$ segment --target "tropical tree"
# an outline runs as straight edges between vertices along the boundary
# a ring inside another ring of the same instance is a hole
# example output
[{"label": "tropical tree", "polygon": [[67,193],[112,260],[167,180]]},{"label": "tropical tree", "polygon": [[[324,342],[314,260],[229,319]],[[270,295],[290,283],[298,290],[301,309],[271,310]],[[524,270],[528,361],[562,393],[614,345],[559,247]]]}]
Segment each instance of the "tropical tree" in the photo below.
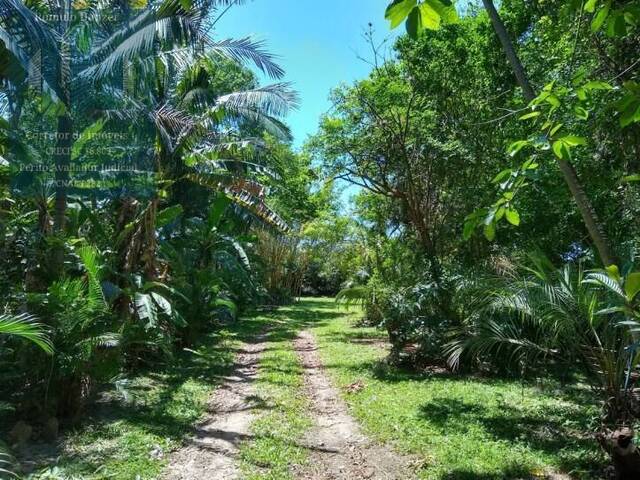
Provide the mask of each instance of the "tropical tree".
[{"label": "tropical tree", "polygon": [[[583,185],[570,161],[569,149],[583,143],[583,140],[571,135],[557,135],[559,128],[554,128],[560,124],[550,124],[547,142],[554,145],[555,157],[564,179],[577,205],[585,225],[603,263],[609,265],[614,263],[614,256],[608,240],[591,202],[585,193]],[[458,20],[451,2],[436,0],[421,3],[414,0],[396,0],[388,6],[386,16],[391,22],[392,27],[397,26],[407,17],[407,32],[415,38],[423,29],[439,29],[442,23],[454,23]],[[482,0],[485,8],[506,55],[515,77],[523,92],[524,99],[535,108],[535,100],[540,97],[540,102],[555,101],[555,96],[550,98],[550,94],[544,92],[538,97],[533,88],[502,20],[492,0]],[[495,221],[505,217],[505,212],[510,212],[506,217],[510,223],[519,224],[519,219],[514,212],[511,198],[503,196],[491,209],[480,210],[469,216],[466,222],[467,237],[477,225],[484,224],[487,237],[492,239],[495,234]],[[609,8],[602,7],[594,18],[591,29],[598,30],[609,15]],[[609,20],[614,36],[622,14],[626,11],[632,18],[635,14],[621,8]],[[589,2],[584,7],[587,12],[594,12],[597,2]],[[532,161],[523,166],[523,170],[531,169]],[[627,33],[626,27],[620,27],[623,34]],[[623,107],[629,108],[629,100]],[[513,196],[514,190],[506,192]],[[519,187],[525,180],[520,180]]]}]

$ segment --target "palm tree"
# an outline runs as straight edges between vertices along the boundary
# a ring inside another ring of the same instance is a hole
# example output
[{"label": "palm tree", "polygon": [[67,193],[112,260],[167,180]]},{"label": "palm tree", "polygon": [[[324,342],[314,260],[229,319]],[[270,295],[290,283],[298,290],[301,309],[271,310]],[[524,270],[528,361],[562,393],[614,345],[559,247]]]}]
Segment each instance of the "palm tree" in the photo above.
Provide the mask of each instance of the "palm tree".
[{"label": "palm tree", "polygon": [[[259,220],[282,230],[286,229],[286,224],[265,202],[266,189],[258,181],[259,176],[272,174],[262,162],[260,152],[264,147],[258,135],[264,130],[283,139],[290,139],[289,129],[279,120],[297,104],[297,96],[285,82],[234,92],[219,92],[215,86],[216,75],[220,69],[238,68],[237,62],[248,61],[278,80],[284,73],[263,49],[261,43],[248,39],[215,41],[203,36],[192,45],[156,51],[126,62],[124,89],[110,89],[120,101],[119,107],[105,112],[108,118],[131,120],[140,127],[141,135],[154,143],[154,164],[160,185],[170,185],[165,187],[170,205],[181,204],[186,211],[192,201],[193,185],[199,185],[223,192],[238,206]],[[136,259],[143,260],[143,268],[151,278],[155,275],[155,218],[158,211],[159,199],[156,195],[132,223],[136,225],[123,239],[123,257],[129,260],[123,267],[126,272],[136,267]]]},{"label": "palm tree", "polygon": [[[88,88],[103,89],[120,77],[126,62],[157,50],[159,44],[165,48],[178,45],[185,46],[205,36],[207,15],[218,4],[233,3],[229,0],[205,0],[192,3],[175,0],[152,2],[143,10],[133,10],[120,2],[73,2],[69,0],[59,2],[48,0],[31,9],[20,0],[0,0],[0,37],[13,61],[21,66],[27,81],[41,83],[44,94],[50,96],[59,104],[55,152],[56,180],[55,222],[56,230],[64,230],[67,199],[68,167],[70,163],[74,134],[74,118],[82,116],[91,105],[91,96],[86,94]],[[20,77],[14,74],[14,80]]]},{"label": "palm tree", "polygon": [[[235,61],[251,61],[260,69],[273,77],[282,77],[283,71],[262,48],[262,44],[249,39],[214,41],[207,35],[215,21],[209,16],[219,6],[230,6],[238,0],[199,0],[192,2],[173,0],[154,1],[141,10],[134,10],[120,2],[89,2],[76,11],[77,2],[47,0],[31,10],[20,0],[0,0],[0,37],[13,63],[21,66],[20,73],[8,78],[15,90],[40,81],[45,97],[53,99],[58,106],[55,156],[55,198],[53,218],[56,232],[65,229],[69,172],[76,128],[105,106],[98,104],[100,93],[106,94],[110,101],[126,98],[132,105],[133,121],[138,123],[141,113],[155,126],[155,162],[161,175],[180,164],[181,156],[196,143],[196,138],[210,141],[199,146],[201,153],[210,148],[211,139],[210,124],[236,118],[250,118],[270,129],[284,132],[287,128],[274,118],[293,97],[284,84],[219,98],[196,116],[182,111],[183,106],[174,102],[175,75],[185,71],[206,54],[229,58]],[[214,182],[241,203],[272,223],[285,225],[274,212],[267,208],[259,188],[249,182],[227,175],[225,182]],[[180,100],[202,103],[202,94],[195,88]],[[53,254],[53,263],[61,267],[64,252],[60,246]],[[127,87],[137,82],[143,90],[138,96],[128,94]],[[155,215],[158,206],[156,198],[145,212]],[[153,233],[142,231],[141,238],[152,239]],[[19,108],[14,110],[13,121],[16,125]],[[33,58],[39,59],[34,73]],[[107,117],[114,112],[102,111]],[[152,218],[146,225],[155,225]],[[224,135],[218,133],[220,142]]]}]

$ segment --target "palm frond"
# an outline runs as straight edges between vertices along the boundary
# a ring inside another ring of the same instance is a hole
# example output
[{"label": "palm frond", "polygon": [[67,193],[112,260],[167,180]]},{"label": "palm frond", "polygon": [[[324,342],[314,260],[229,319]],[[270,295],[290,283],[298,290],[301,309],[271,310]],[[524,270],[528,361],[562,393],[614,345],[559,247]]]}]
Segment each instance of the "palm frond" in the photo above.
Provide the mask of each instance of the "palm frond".
[{"label": "palm frond", "polygon": [[584,281],[585,284],[590,284],[597,285],[603,287],[609,291],[625,299],[625,295],[623,290],[619,283],[605,273],[601,272],[592,272],[587,275]]},{"label": "palm frond", "polygon": [[217,106],[222,107],[231,113],[236,112],[240,112],[249,110],[259,112],[263,115],[274,117],[281,117],[286,115],[289,111],[298,107],[299,103],[299,99],[298,95],[291,87],[290,83],[282,82],[249,90],[227,94],[222,96],[217,99]]},{"label": "palm frond", "polygon": [[10,452],[8,447],[0,440],[0,477],[5,478],[19,478],[19,476],[15,470],[16,464],[16,460]]},{"label": "palm frond", "polygon": [[275,79],[279,79],[283,77],[285,72],[274,60],[275,57],[269,53],[264,48],[264,42],[255,40],[250,37],[246,37],[241,39],[227,39],[220,41],[208,40],[207,45],[208,51],[212,54],[224,57],[240,63],[248,62],[252,63],[263,72]]},{"label": "palm frond", "polygon": [[19,336],[28,340],[34,343],[47,353],[53,353],[53,347],[50,340],[47,335],[45,330],[45,326],[38,322],[35,316],[24,313],[23,314],[15,315],[6,314],[0,315],[0,334]]},{"label": "palm frond", "polygon": [[99,253],[95,247],[91,246],[82,246],[77,252],[87,272],[87,282],[88,286],[87,301],[87,306],[92,309],[104,309],[108,306],[103,293],[101,282],[101,262]]},{"label": "palm frond", "polygon": [[367,286],[353,286],[355,287],[346,288],[339,291],[335,298],[336,303],[342,303],[347,306],[354,305],[364,305],[370,297],[371,292]]},{"label": "palm frond", "polygon": [[94,57],[99,59],[98,62],[80,72],[79,78],[95,82],[115,74],[121,74],[125,63],[150,56],[153,52],[157,41],[167,42],[176,45],[181,45],[196,34],[192,16],[180,14],[158,18],[153,11],[140,16],[126,27],[116,32],[92,53]]}]

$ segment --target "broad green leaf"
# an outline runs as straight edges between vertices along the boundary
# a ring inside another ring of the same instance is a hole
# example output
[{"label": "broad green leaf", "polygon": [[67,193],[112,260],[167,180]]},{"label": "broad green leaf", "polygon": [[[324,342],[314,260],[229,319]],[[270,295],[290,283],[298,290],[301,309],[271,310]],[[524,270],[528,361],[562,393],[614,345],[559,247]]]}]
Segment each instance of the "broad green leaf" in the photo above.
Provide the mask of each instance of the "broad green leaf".
[{"label": "broad green leaf", "polygon": [[499,173],[493,178],[492,183],[498,183],[500,182],[512,174],[512,169],[506,169],[504,170],[503,170]]},{"label": "broad green leaf", "polygon": [[519,120],[525,120],[537,117],[541,115],[541,112],[539,111],[534,111],[529,113],[528,113],[519,117]]},{"label": "broad green leaf", "polygon": [[556,125],[551,129],[550,134],[552,136],[556,134],[560,129],[563,125],[564,124],[560,123]]},{"label": "broad green leaf", "polygon": [[605,4],[595,15],[592,21],[591,25],[591,29],[594,33],[600,30],[603,25],[609,14],[610,9],[611,5],[611,0],[608,0]]},{"label": "broad green leaf", "polygon": [[395,0],[386,8],[385,18],[390,21],[392,30],[401,24],[413,10],[417,3],[417,0]]},{"label": "broad green leaf", "polygon": [[608,276],[617,282],[621,282],[621,277],[617,265],[613,264],[615,265],[610,265],[605,268],[606,271]]},{"label": "broad green leaf", "polygon": [[594,80],[595,81],[590,81],[583,85],[583,88],[587,90],[612,90],[613,86],[606,82],[602,81]]},{"label": "broad green leaf", "polygon": [[580,145],[586,145],[586,140],[584,137],[580,137],[572,135],[567,135],[569,136],[562,137],[560,140],[564,142],[567,146],[574,147]]},{"label": "broad green leaf", "polygon": [[556,95],[552,94],[550,95],[548,95],[545,100],[551,105],[556,108],[560,107],[561,103],[559,98]]},{"label": "broad green leaf", "polygon": [[484,226],[484,236],[485,236],[487,240],[492,241],[495,239],[496,233],[495,227],[494,223],[488,223],[490,224]]},{"label": "broad green leaf", "polygon": [[576,90],[576,94],[580,101],[585,101],[587,100],[587,97],[586,90],[583,88],[577,88]]},{"label": "broad green leaf", "polygon": [[640,272],[635,272],[630,274],[626,277],[624,286],[626,295],[629,302],[633,301],[635,297],[640,291]]},{"label": "broad green leaf", "polygon": [[553,151],[557,158],[561,159],[565,159],[569,158],[569,152],[567,147],[562,140],[558,140],[554,142],[553,141],[552,147]]},{"label": "broad green leaf", "polygon": [[597,0],[589,0],[585,3],[584,8],[584,10],[589,13],[594,13],[597,2]]},{"label": "broad green leaf", "polygon": [[624,182],[640,182],[640,174],[631,174],[633,175],[628,175],[623,177],[622,180]]},{"label": "broad green leaf", "polygon": [[437,13],[440,18],[440,23],[448,24],[457,23],[459,19],[456,9],[452,2],[448,0],[425,0],[423,5],[428,5],[431,9]]},{"label": "broad green leaf", "polygon": [[183,209],[180,204],[176,204],[160,211],[156,217],[156,227],[159,228],[166,226],[174,220],[183,213]]},{"label": "broad green leaf", "polygon": [[440,28],[441,20],[441,14],[433,7],[433,3],[438,4],[437,0],[428,0],[424,3],[420,4],[418,8],[420,13],[420,22],[421,30],[425,28],[432,30],[436,30]]},{"label": "broad green leaf", "polygon": [[477,226],[477,222],[473,220],[468,220],[464,222],[463,233],[463,240],[467,240],[472,236],[474,231]]},{"label": "broad green leaf", "polygon": [[518,140],[520,141],[513,142],[508,148],[508,152],[512,157],[516,155],[523,147],[527,146],[530,142],[527,140]]},{"label": "broad green leaf", "polygon": [[225,195],[221,193],[219,193],[214,202],[211,204],[208,216],[208,223],[211,228],[218,226],[219,223],[226,209],[231,203],[231,199]]},{"label": "broad green leaf", "polygon": [[410,13],[407,19],[406,24],[406,29],[407,33],[411,38],[416,39],[420,33],[423,29],[422,16],[419,8],[414,8]]},{"label": "broad green leaf", "polygon": [[579,106],[575,106],[577,107],[574,107],[574,113],[576,114],[577,118],[584,120],[588,119],[589,115],[589,112],[584,108]]},{"label": "broad green leaf", "polygon": [[607,25],[607,35],[611,38],[618,37],[622,37],[626,35],[627,31],[625,19],[623,14],[617,12],[610,16]]},{"label": "broad green leaf", "polygon": [[518,211],[514,209],[507,209],[505,213],[505,216],[508,222],[517,227],[520,223],[520,216]]}]

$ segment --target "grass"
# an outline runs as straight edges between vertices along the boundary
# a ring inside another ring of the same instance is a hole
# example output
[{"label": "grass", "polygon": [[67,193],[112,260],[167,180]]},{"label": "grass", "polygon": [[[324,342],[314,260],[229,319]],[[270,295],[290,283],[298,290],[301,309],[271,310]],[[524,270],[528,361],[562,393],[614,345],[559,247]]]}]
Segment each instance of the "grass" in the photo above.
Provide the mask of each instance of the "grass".
[{"label": "grass", "polygon": [[271,319],[266,348],[260,360],[260,370],[256,386],[256,394],[268,405],[268,409],[252,423],[251,429],[252,439],[241,446],[240,453],[242,470],[247,480],[286,480],[292,478],[292,466],[305,464],[307,451],[298,443],[304,432],[312,425],[308,415],[308,402],[301,393],[303,385],[303,369],[299,362],[293,347],[293,340],[299,320],[295,315],[297,308],[281,308]]},{"label": "grass", "polygon": [[356,309],[337,308],[331,299],[314,299],[304,301],[301,308],[317,312],[312,330],[319,343],[321,357],[336,386],[343,387],[362,380],[366,387],[356,393],[344,394],[353,415],[359,420],[369,435],[379,441],[393,443],[399,450],[417,455],[424,462],[419,474],[420,478],[432,480],[455,479],[473,479],[477,480],[515,478],[557,471],[569,473],[576,478],[595,478],[593,471],[602,464],[603,458],[594,441],[588,436],[598,412],[597,404],[586,389],[576,387],[561,389],[550,380],[543,387],[511,380],[444,375],[420,375],[407,373],[387,366],[382,361],[387,352],[380,345],[385,336],[377,329],[352,326],[361,315]]},{"label": "grass", "polygon": [[99,404],[91,408],[94,413],[75,430],[67,433],[58,451],[53,453],[60,456],[56,464],[33,475],[31,479],[65,479],[80,478],[90,480],[115,479],[154,479],[162,472],[170,451],[178,447],[191,432],[193,425],[205,414],[207,402],[222,376],[229,372],[236,350],[246,341],[253,338],[269,325],[266,335],[266,348],[260,360],[260,373],[255,385],[255,396],[261,400],[263,413],[251,425],[251,438],[240,446],[240,465],[246,480],[270,479],[285,480],[291,477],[291,467],[305,463],[306,451],[297,441],[311,425],[307,412],[307,401],[301,393],[304,374],[293,348],[296,328],[304,324],[308,312],[293,308],[283,308],[271,315],[256,315],[242,320],[228,330],[208,336],[196,353],[185,352],[172,367],[163,372],[149,372],[130,379],[123,393],[111,388]]},{"label": "grass", "polygon": [[463,376],[410,374],[385,365],[384,334],[373,328],[353,327],[361,313],[337,307],[331,299],[310,299],[268,315],[258,315],[245,319],[228,331],[209,336],[196,354],[185,352],[172,367],[161,373],[150,372],[130,380],[128,400],[113,390],[81,427],[66,436],[54,476],[41,478],[126,479],[153,479],[163,470],[169,450],[179,446],[206,409],[206,402],[222,375],[228,372],[237,347],[269,325],[255,393],[263,405],[251,427],[250,439],[240,446],[240,465],[246,480],[293,479],[292,468],[305,463],[308,453],[299,441],[311,425],[307,401],[303,394],[303,371],[292,346],[297,330],[310,328],[318,340],[321,357],[335,385],[340,389],[361,380],[364,389],[344,395],[352,413],[372,438],[395,445],[398,450],[413,454],[422,462],[418,478],[433,480],[457,479],[493,480],[524,477],[554,471],[569,473],[577,479],[594,478],[593,473],[604,461],[594,441],[585,433],[593,430],[590,422],[597,417],[598,407],[588,391],[578,386],[562,389],[552,381],[546,381],[543,387],[506,379]]},{"label": "grass", "polygon": [[220,377],[228,372],[233,362],[235,351],[244,340],[254,335],[264,327],[264,317],[256,317],[237,324],[227,330],[206,336],[198,350],[182,353],[170,366],[159,372],[148,372],[129,379],[124,389],[111,389],[104,393],[97,405],[91,406],[91,414],[74,430],[67,433],[56,452],[45,452],[58,458],[56,463],[28,478],[34,479],[61,479],[80,478],[90,480],[115,479],[130,479],[143,480],[156,478],[165,466],[169,452],[180,445],[190,433],[193,426],[205,413],[208,399],[219,382]]}]

